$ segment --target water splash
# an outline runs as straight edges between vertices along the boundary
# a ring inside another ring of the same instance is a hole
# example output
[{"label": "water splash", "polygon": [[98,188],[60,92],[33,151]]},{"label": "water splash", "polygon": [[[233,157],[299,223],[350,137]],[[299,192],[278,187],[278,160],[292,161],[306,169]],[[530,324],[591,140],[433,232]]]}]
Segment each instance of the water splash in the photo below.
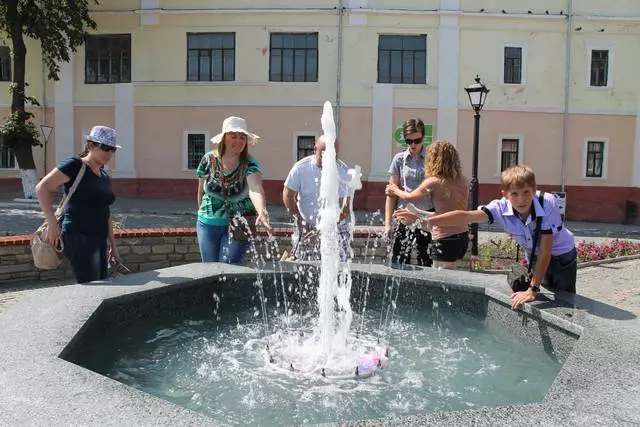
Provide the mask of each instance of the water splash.
[{"label": "water splash", "polygon": [[346,345],[346,338],[351,325],[352,313],[349,300],[351,283],[348,264],[344,267],[345,271],[341,272],[339,255],[340,251],[340,239],[338,229],[341,208],[339,196],[340,177],[338,171],[335,146],[336,130],[332,106],[330,102],[325,102],[321,119],[322,126],[326,147],[322,160],[322,169],[320,191],[320,220],[318,226],[320,237],[321,270],[319,279],[318,298],[319,317],[318,325],[321,338],[322,356],[326,364],[330,358],[332,351],[343,349]]},{"label": "water splash", "polygon": [[[378,368],[386,365],[385,349],[379,347],[379,341],[359,333],[355,338],[351,332],[353,313],[350,302],[352,282],[350,263],[352,257],[350,248],[345,248],[348,252],[345,260],[338,224],[341,218],[341,188],[351,202],[356,191],[362,188],[360,167],[349,170],[349,177],[341,179],[335,148],[336,132],[332,106],[328,101],[324,106],[321,120],[325,142],[322,164],[317,230],[320,238],[320,268],[314,265],[299,266],[295,277],[298,282],[298,295],[290,300],[297,299],[299,311],[296,315],[293,310],[285,310],[293,322],[285,317],[282,326],[275,325],[276,332],[267,338],[264,355],[265,361],[271,370],[289,374],[322,377],[326,380],[364,378],[374,373]],[[306,314],[302,304],[308,303],[307,298],[317,291],[316,305]],[[351,235],[355,218],[352,214],[349,226]],[[313,327],[309,329],[309,322],[313,323]],[[371,364],[373,360],[380,362]]]}]

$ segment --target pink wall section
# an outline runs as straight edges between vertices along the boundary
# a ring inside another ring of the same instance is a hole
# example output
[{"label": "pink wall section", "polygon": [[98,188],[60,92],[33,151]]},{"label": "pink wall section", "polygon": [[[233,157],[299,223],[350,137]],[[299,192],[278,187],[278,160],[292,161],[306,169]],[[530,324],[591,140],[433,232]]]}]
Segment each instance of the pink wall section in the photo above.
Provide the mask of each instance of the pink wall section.
[{"label": "pink wall section", "polygon": [[[193,171],[183,171],[185,131],[205,131],[212,136],[219,132],[224,118],[230,115],[246,117],[250,130],[262,136],[260,144],[250,150],[263,166],[265,185],[270,203],[280,203],[282,183],[294,161],[294,134],[299,133],[321,133],[320,109],[315,107],[139,107],[135,111],[135,155],[136,179],[114,179],[114,185],[120,196],[141,197],[192,197],[196,183]],[[640,201],[640,193],[631,188],[632,154],[635,136],[636,117],[617,115],[576,115],[571,115],[566,180],[569,218],[586,220],[621,221],[625,218],[625,207],[628,200]],[[517,134],[523,138],[523,161],[534,168],[540,185],[549,190],[558,190],[561,182],[562,114],[504,111],[483,111],[481,120],[479,177],[482,199],[497,197],[499,137]],[[370,172],[373,143],[372,126],[372,109],[367,107],[347,107],[341,109],[342,127],[339,136],[339,155],[349,165],[360,164],[365,178]],[[74,113],[74,146],[77,153],[83,145],[82,133],[97,123],[115,127],[114,107],[76,107]],[[607,138],[607,179],[583,179],[584,145],[587,138]],[[461,109],[458,113],[458,137],[456,143],[461,155],[465,174],[471,177],[473,134],[473,112]],[[356,198],[357,208],[382,209],[384,183],[367,182]],[[419,117],[429,124],[437,125],[437,110],[397,108],[393,112],[393,127],[398,126],[408,117]],[[0,192],[13,192],[20,187],[16,171],[0,171]],[[55,132],[49,142],[47,157],[48,170],[55,166]],[[42,149],[34,149],[34,157],[42,177],[44,161]],[[390,155],[401,150],[388,134]],[[46,119],[48,124],[54,124],[55,111],[48,109]],[[594,205],[593,199],[605,201]]]},{"label": "pink wall section", "polygon": [[[547,113],[520,113],[504,111],[481,111],[479,153],[479,183],[499,183],[498,166],[498,151],[500,135],[519,135],[523,137],[522,148],[524,149],[523,162],[534,168],[544,183],[559,183],[560,177],[562,133],[562,115]],[[458,145],[465,174],[471,176],[473,155],[474,129],[474,119],[472,110],[460,110],[458,117]]]},{"label": "pink wall section", "polygon": [[[569,143],[567,149],[566,185],[611,186],[630,186],[632,162],[630,153],[633,151],[636,116],[591,115],[569,115]],[[479,183],[498,183],[498,151],[500,135],[521,135],[523,139],[523,163],[530,165],[536,172],[539,184],[548,185],[561,185],[563,118],[563,114],[499,111],[482,111],[480,126]],[[584,139],[604,137],[610,141],[608,151],[608,179],[586,179],[582,178]],[[459,110],[458,145],[465,173],[471,175],[473,146],[473,113],[469,110]]]},{"label": "pink wall section", "polygon": [[[262,137],[260,144],[251,150],[261,163],[267,179],[283,180],[294,161],[294,134],[298,132],[321,133],[319,109],[314,107],[295,108],[287,107],[140,107],[136,109],[135,151],[137,176],[141,178],[193,178],[193,171],[183,171],[184,131],[208,131],[212,137],[220,130],[222,121],[229,115],[238,115],[247,118],[250,129]],[[632,159],[636,120],[634,116],[598,115],[571,115],[569,119],[569,139],[566,180],[565,185],[612,186],[630,186]],[[498,160],[499,139],[501,135],[519,135],[523,137],[523,162],[536,169],[540,185],[557,185],[561,184],[561,159],[563,118],[562,114],[500,111],[482,111],[480,131],[479,177],[480,183],[499,183]],[[342,126],[339,138],[339,156],[349,164],[360,164],[365,176],[370,172],[372,141],[372,112],[370,108],[345,107],[341,109]],[[114,107],[76,107],[74,113],[74,151],[81,152],[84,142],[81,135],[93,125],[100,124],[115,127]],[[583,179],[584,141],[589,138],[607,138],[607,179]],[[473,140],[473,112],[461,109],[458,113],[458,138],[456,143],[460,152],[465,173],[471,175]],[[429,124],[437,124],[437,111],[432,109],[396,108],[393,113],[393,126],[400,125],[405,118],[419,117]],[[55,131],[47,148],[47,170],[55,165]],[[33,153],[41,176],[44,172],[44,150],[36,148]],[[53,125],[55,111],[48,108],[46,123]],[[389,135],[392,154],[400,150]],[[0,177],[16,175],[9,171],[2,171]],[[40,124],[41,120],[37,115],[35,121]]]},{"label": "pink wall section", "polygon": [[[364,178],[369,173],[371,165],[371,148],[372,134],[371,130],[372,112],[371,108],[354,108],[350,107],[341,109],[341,129],[338,138],[339,145],[338,150],[339,157],[349,165],[357,164],[361,166]],[[314,111],[314,117],[318,113]],[[319,116],[316,120],[319,122]],[[290,168],[290,165],[285,166]]]},{"label": "pink wall section", "polygon": [[[306,132],[321,134],[320,114],[321,110],[315,107],[301,108],[273,107],[201,107],[159,108],[136,108],[136,171],[139,177],[150,178],[193,178],[193,171],[183,171],[184,131],[209,131],[211,138],[220,131],[223,120],[230,115],[237,115],[246,119],[250,131],[259,135],[261,139],[258,145],[250,149],[251,154],[257,158],[262,167],[264,176],[270,179],[284,179],[294,162],[294,134]],[[342,109],[342,128],[339,137],[339,156],[349,164],[357,163],[367,172],[370,166],[371,134],[371,110],[363,108]],[[207,142],[207,149],[213,147]]]},{"label": "pink wall section", "polygon": [[[569,138],[571,142],[568,151],[567,169],[572,172],[567,176],[567,185],[606,186],[631,186],[631,173],[633,166],[633,154],[636,126],[636,118],[632,116],[608,115],[571,115],[569,121]],[[598,140],[598,138],[608,138],[607,179],[586,179],[582,177],[584,141],[588,139]]]},{"label": "pink wall section", "polygon": [[[317,108],[240,107],[193,107],[159,108],[136,108],[136,171],[139,177],[152,178],[193,178],[193,171],[183,171],[184,131],[208,131],[211,137],[220,132],[223,120],[228,116],[233,115],[245,118],[250,131],[257,134],[261,137],[259,144],[250,149],[251,154],[257,158],[261,165],[265,176],[276,179],[283,179],[293,163],[294,132],[320,133],[320,117]],[[207,150],[211,145],[207,140]],[[153,162],[148,161],[153,157]]]}]

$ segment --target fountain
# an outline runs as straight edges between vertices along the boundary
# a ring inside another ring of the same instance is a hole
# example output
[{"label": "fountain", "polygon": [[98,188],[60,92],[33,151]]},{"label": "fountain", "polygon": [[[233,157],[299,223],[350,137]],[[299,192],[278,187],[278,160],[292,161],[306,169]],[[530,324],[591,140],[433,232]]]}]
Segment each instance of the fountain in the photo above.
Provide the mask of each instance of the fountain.
[{"label": "fountain", "polygon": [[[361,337],[349,336],[353,315],[350,301],[352,282],[350,263],[340,263],[338,225],[341,208],[339,196],[339,186],[344,184],[348,188],[347,192],[352,204],[355,191],[361,187],[359,165],[349,171],[350,181],[342,184],[338,172],[335,146],[336,132],[332,106],[327,101],[324,105],[321,121],[326,145],[322,160],[322,170],[320,188],[320,220],[318,226],[320,237],[320,273],[318,282],[317,299],[318,316],[316,324],[309,329],[299,327],[286,333],[279,331],[273,336],[268,338],[267,349],[267,361],[282,369],[334,379],[347,379],[368,377],[387,364],[386,353],[376,341],[366,342]],[[355,221],[353,214],[350,223],[352,228]]]},{"label": "fountain", "polygon": [[[516,314],[508,309],[508,303],[485,294],[484,289],[463,284],[482,281],[469,273],[418,269],[414,271],[392,270],[386,265],[340,263],[337,230],[339,211],[334,122],[331,104],[324,104],[322,123],[327,145],[323,160],[320,221],[321,259],[319,263],[276,263],[279,254],[261,255],[255,245],[252,263],[258,271],[232,266],[201,265],[196,268],[220,269],[179,287],[167,287],[157,292],[126,295],[105,301],[60,356],[67,360],[130,386],[228,424],[275,425],[319,423],[402,416],[542,401],[579,334],[545,326],[545,335],[540,341],[536,337],[545,321],[532,322],[526,339],[510,334]],[[361,172],[358,166],[350,171],[350,192],[359,189]],[[268,285],[268,276],[273,276],[273,286]],[[264,248],[273,250],[269,240]]]}]

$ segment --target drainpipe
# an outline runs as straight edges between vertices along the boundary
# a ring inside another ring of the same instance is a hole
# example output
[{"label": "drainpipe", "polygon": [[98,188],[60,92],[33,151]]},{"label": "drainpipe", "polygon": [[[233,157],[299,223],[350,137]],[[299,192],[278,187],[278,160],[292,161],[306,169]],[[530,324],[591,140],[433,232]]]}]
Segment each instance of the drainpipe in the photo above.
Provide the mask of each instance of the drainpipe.
[{"label": "drainpipe", "polygon": [[569,118],[570,93],[571,87],[572,59],[572,44],[573,22],[573,0],[568,0],[567,26],[566,37],[566,53],[565,76],[565,86],[564,90],[565,94],[564,103],[563,128],[562,152],[561,157],[561,191],[565,192],[566,176],[567,150],[568,142]]},{"label": "drainpipe", "polygon": [[336,88],[336,97],[335,101],[336,107],[336,135],[339,135],[341,124],[341,91],[342,69],[343,45],[343,32],[344,0],[339,0],[338,9],[338,30],[337,65]]},{"label": "drainpipe", "polygon": [[[42,113],[41,124],[43,125],[47,125],[46,110],[46,66],[43,59],[41,61],[41,80],[42,86],[41,97],[41,115]],[[43,177],[48,173],[47,168],[47,142],[46,139],[43,143],[44,158],[43,161]]]}]

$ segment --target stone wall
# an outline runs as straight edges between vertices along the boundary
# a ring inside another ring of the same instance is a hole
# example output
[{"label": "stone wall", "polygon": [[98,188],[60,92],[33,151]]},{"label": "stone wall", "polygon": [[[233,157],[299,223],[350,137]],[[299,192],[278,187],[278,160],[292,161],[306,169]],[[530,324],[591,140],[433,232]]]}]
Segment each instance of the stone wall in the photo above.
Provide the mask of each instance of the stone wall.
[{"label": "stone wall", "polygon": [[[141,229],[117,230],[118,247],[123,264],[133,272],[146,271],[201,261],[194,228],[176,228],[174,229]],[[58,269],[45,271],[36,269],[33,264],[30,248],[30,236],[9,236],[0,238],[0,284],[21,280],[50,280],[73,279],[73,274],[66,259]],[[380,229],[376,227],[371,229],[359,229],[355,231],[352,246],[354,252],[355,262],[382,262],[386,258],[387,246],[379,236]],[[284,251],[291,252],[291,229],[273,229],[273,234],[277,241],[278,252],[281,256]],[[261,235],[258,244],[258,250],[261,254],[266,252],[264,235]]]}]

